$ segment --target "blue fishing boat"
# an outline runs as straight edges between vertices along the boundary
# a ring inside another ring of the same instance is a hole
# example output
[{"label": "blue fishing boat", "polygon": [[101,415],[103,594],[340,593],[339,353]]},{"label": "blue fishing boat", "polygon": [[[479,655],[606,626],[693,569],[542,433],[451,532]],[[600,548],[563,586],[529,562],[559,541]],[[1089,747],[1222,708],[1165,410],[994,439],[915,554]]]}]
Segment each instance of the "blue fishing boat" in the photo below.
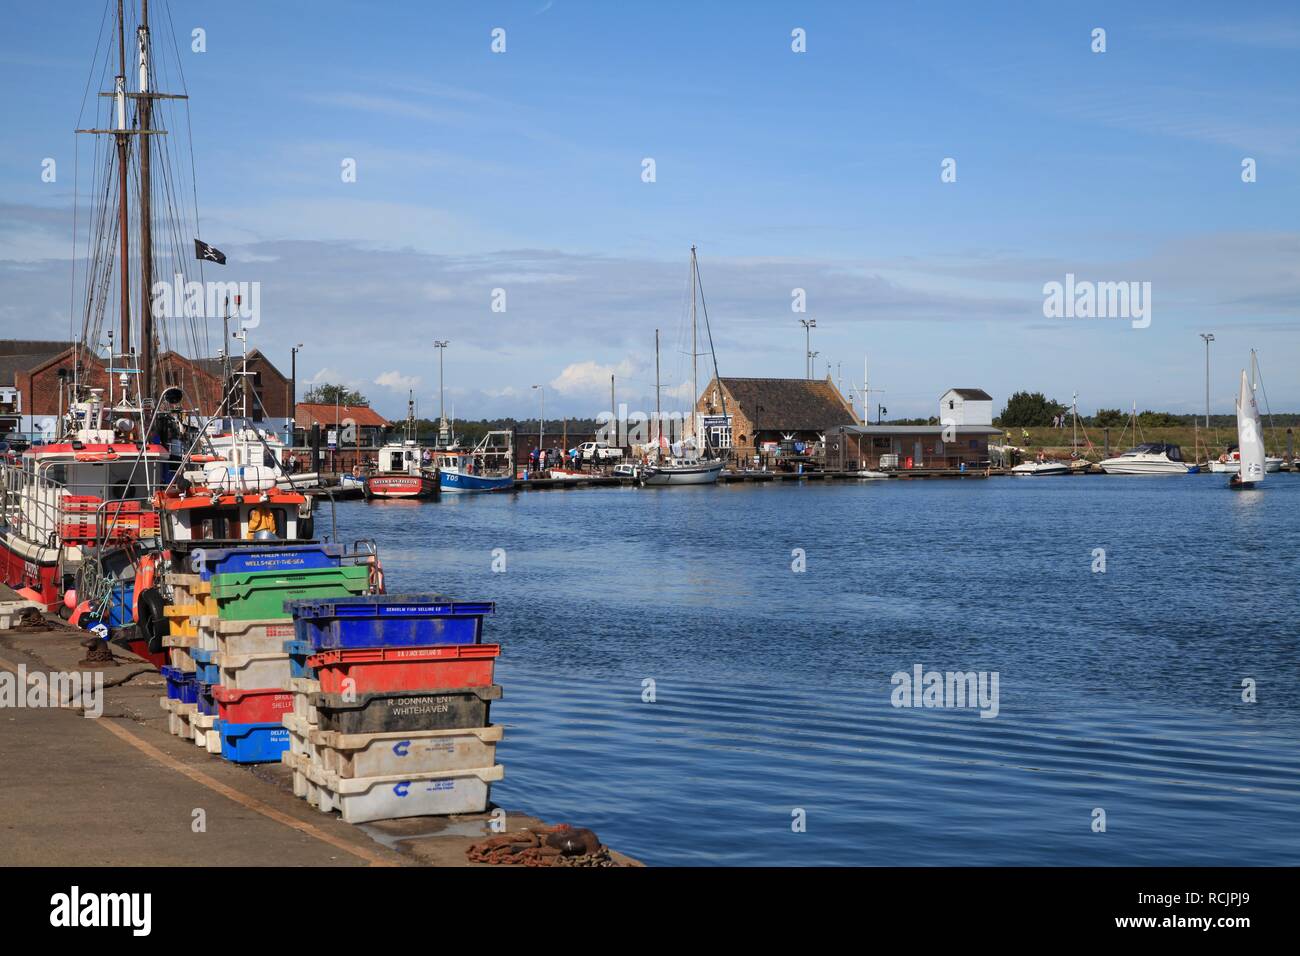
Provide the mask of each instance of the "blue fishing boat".
[{"label": "blue fishing boat", "polygon": [[471,450],[442,449],[437,452],[436,459],[440,490],[445,493],[470,493],[504,491],[512,489],[515,483],[514,443],[512,431],[494,431],[488,433],[480,443]]}]

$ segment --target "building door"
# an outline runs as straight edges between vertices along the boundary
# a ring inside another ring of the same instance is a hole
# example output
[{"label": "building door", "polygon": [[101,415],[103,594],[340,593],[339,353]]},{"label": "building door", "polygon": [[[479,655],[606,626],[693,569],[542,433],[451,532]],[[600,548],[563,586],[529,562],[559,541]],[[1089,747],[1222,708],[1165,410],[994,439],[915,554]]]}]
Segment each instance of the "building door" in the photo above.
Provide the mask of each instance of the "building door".
[{"label": "building door", "polygon": [[913,462],[914,466],[918,468],[923,467],[923,445],[922,441],[918,440],[914,442]]}]

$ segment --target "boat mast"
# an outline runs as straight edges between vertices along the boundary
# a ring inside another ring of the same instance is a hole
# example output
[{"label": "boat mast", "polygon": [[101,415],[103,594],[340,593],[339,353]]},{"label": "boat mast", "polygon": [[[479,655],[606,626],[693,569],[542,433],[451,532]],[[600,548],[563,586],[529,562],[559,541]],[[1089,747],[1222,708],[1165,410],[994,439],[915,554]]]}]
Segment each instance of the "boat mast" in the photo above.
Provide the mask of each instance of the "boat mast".
[{"label": "boat mast", "polygon": [[[117,34],[119,58],[119,71],[115,79],[114,97],[117,123],[116,144],[118,172],[118,210],[120,286],[120,346],[125,354],[130,351],[131,333],[129,277],[128,148],[128,138],[126,118],[126,91],[124,17],[123,0],[117,0]],[[110,349],[109,366],[115,364]]]},{"label": "boat mast", "polygon": [[1077,442],[1078,426],[1077,403],[1077,390],[1072,397],[1072,418],[1073,422],[1072,447],[1072,452],[1077,454],[1078,449]]},{"label": "boat mast", "polygon": [[655,388],[656,398],[655,439],[656,449],[659,445],[662,435],[661,391],[660,378],[660,331],[655,329],[655,352],[656,384]]},{"label": "boat mast", "polygon": [[698,438],[696,434],[696,406],[699,397],[697,365],[698,354],[697,339],[696,304],[697,295],[696,291],[697,275],[696,246],[692,243],[691,250],[691,292],[692,296],[691,309],[692,339],[692,397],[691,420],[691,435],[695,448],[698,454]]},{"label": "boat mast", "polygon": [[139,145],[140,167],[140,212],[141,338],[139,392],[142,404],[153,397],[154,336],[151,303],[153,280],[151,226],[151,179],[150,144],[147,131],[151,129],[152,110],[149,51],[148,0],[142,0],[141,20],[137,30],[139,58],[138,121],[141,132]]}]

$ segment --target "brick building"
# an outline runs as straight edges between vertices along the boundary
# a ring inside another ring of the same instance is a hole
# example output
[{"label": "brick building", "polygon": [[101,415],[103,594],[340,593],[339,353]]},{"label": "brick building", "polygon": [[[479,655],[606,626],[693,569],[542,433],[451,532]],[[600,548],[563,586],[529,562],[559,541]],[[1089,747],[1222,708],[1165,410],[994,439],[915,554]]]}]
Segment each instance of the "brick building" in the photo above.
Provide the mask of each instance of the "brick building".
[{"label": "brick building", "polygon": [[[67,407],[69,387],[74,380],[89,388],[102,388],[106,396],[120,388],[116,375],[111,383],[105,359],[89,350],[58,340],[0,340],[0,388],[13,390],[14,400],[5,406],[17,412],[4,418],[7,430],[31,433],[39,430],[39,420],[54,417]],[[211,415],[219,407],[222,395],[221,363],[219,359],[191,359],[169,350],[158,357],[158,387],[179,386],[185,394],[185,404]],[[289,381],[263,354],[256,350],[249,353],[249,379],[257,396],[249,401],[249,417],[255,420],[283,419],[289,406]]]},{"label": "brick building", "polygon": [[[273,420],[284,421],[290,416],[292,383],[290,378],[282,373],[260,349],[252,349],[247,356],[248,383],[251,390],[248,399],[249,417],[255,421]],[[197,359],[195,363],[219,381],[222,374],[222,359],[218,358]],[[242,355],[232,354],[229,360],[235,389],[240,388],[244,360]],[[235,409],[242,408],[241,397],[237,392],[232,402]]]},{"label": "brick building", "polygon": [[829,428],[859,424],[859,417],[828,376],[825,380],[785,378],[714,378],[697,401],[696,412],[712,446],[730,449],[734,456],[744,458],[791,443],[806,446],[822,442]]}]

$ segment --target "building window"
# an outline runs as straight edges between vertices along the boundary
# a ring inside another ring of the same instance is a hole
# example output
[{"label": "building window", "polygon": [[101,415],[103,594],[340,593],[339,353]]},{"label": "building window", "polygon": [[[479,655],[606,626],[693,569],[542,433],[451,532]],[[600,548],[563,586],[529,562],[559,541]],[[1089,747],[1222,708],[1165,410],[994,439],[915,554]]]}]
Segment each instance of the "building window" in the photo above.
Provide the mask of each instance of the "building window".
[{"label": "building window", "polygon": [[950,399],[949,404],[949,409],[952,410],[955,408],[955,401]]},{"label": "building window", "polygon": [[709,427],[709,442],[712,447],[723,449],[730,449],[732,446],[732,431],[730,425],[715,425]]}]

